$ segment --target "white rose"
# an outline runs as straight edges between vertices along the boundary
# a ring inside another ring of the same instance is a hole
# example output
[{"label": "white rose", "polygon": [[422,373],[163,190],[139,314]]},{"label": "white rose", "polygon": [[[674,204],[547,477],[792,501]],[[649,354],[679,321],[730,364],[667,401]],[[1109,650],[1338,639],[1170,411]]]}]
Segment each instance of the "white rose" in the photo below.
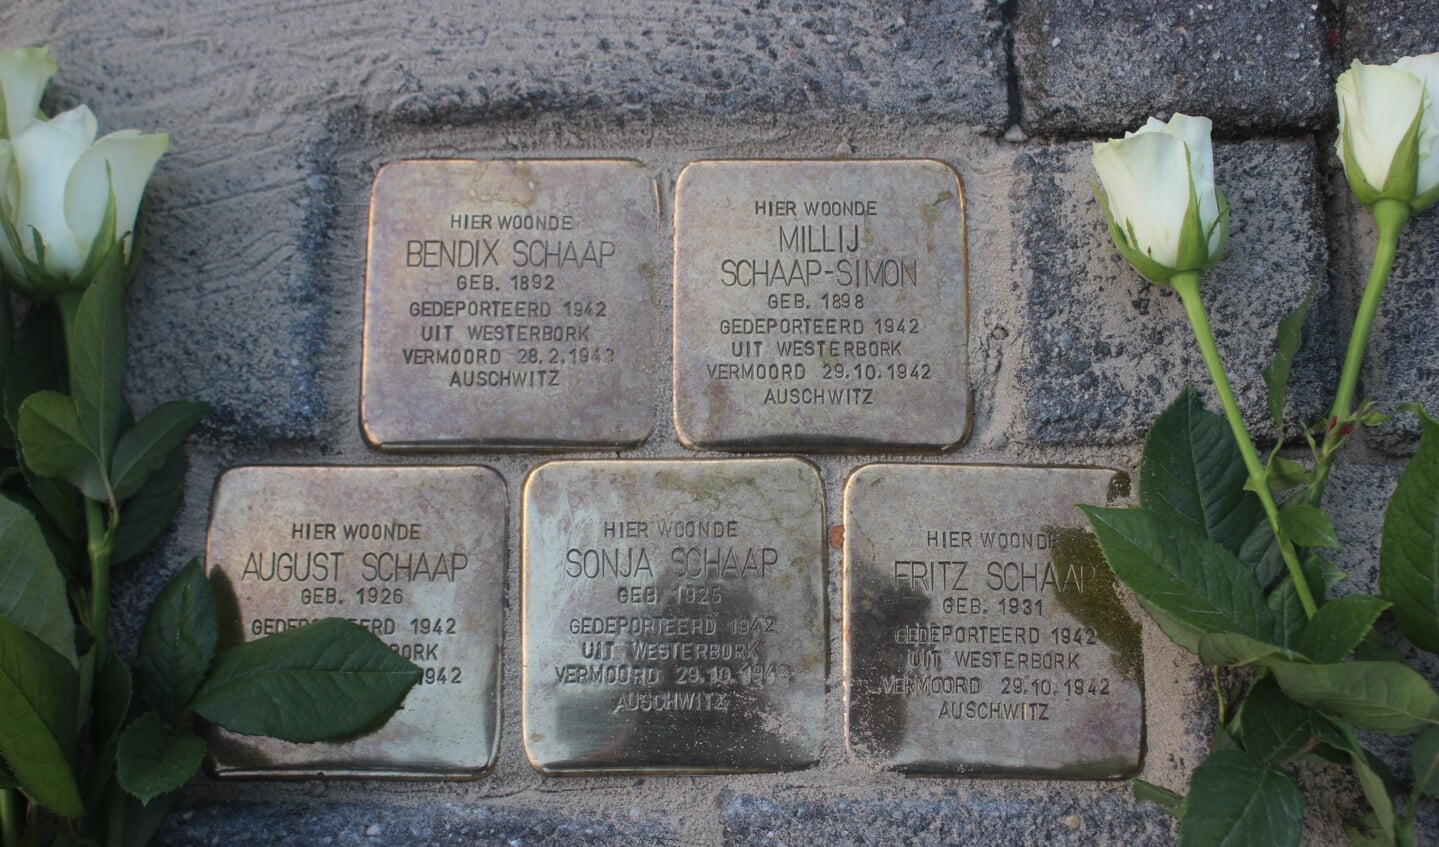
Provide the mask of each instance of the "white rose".
[{"label": "white rose", "polygon": [[[0,260],[9,279],[22,291],[51,291],[88,284],[81,271],[93,272],[97,263],[113,246],[121,250],[121,260],[129,259],[135,221],[144,189],[158,161],[168,147],[168,135],[122,130],[96,140],[96,117],[83,105],[48,120],[34,119],[8,141],[0,140],[0,214],[5,232],[0,234]],[[113,232],[102,233],[106,208],[113,191],[115,209]],[[35,245],[35,233],[43,242],[43,263]]]},{"label": "white rose", "polygon": [[1362,204],[1372,208],[1381,198],[1405,203],[1415,213],[1439,200],[1439,53],[1403,58],[1389,66],[1366,65],[1356,61],[1336,82],[1340,118],[1339,135],[1336,148],[1353,191]]},{"label": "white rose", "polygon": [[43,91],[57,68],[48,47],[0,50],[0,138],[9,138],[36,118]]},{"label": "white rose", "polygon": [[1111,234],[1121,253],[1146,279],[1164,284],[1176,273],[1208,269],[1222,257],[1228,236],[1228,209],[1214,182],[1210,119],[1177,114],[1167,124],[1151,117],[1145,126],[1125,137],[1094,145],[1092,161],[1105,190],[1099,199],[1104,206]]}]

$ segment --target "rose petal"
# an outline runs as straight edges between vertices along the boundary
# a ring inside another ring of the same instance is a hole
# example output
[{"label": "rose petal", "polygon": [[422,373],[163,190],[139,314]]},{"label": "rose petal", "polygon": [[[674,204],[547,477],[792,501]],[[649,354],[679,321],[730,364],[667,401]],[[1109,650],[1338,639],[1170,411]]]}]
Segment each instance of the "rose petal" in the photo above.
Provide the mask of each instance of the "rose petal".
[{"label": "rose petal", "polygon": [[1096,146],[1093,156],[1093,163],[1101,178],[1114,218],[1126,232],[1133,230],[1135,247],[1163,265],[1173,267],[1177,264],[1179,239],[1189,200],[1189,173],[1185,144],[1177,137],[1165,132],[1137,132],[1128,138]]},{"label": "rose petal", "polygon": [[39,231],[46,245],[46,267],[57,275],[70,275],[79,270],[89,245],[78,243],[66,219],[64,205],[67,179],[75,163],[87,148],[87,143],[72,131],[76,125],[83,125],[83,116],[77,115],[66,119],[66,126],[56,126],[61,118],[73,114],[67,113],[51,121],[33,121],[12,140],[15,168],[18,173],[18,205],[11,218],[28,255],[31,250],[31,228]]},{"label": "rose petal", "polygon": [[0,116],[0,136],[11,137],[35,119],[44,89],[57,67],[48,47],[0,50],[0,103],[4,106]]},{"label": "rose petal", "polygon": [[1394,68],[1410,74],[1422,82],[1426,93],[1419,140],[1419,162],[1418,193],[1422,194],[1439,186],[1439,52],[1402,58],[1395,63]]},{"label": "rose petal", "polygon": [[1346,147],[1361,171],[1364,181],[1378,192],[1384,189],[1395,152],[1410,128],[1423,102],[1423,84],[1414,76],[1391,67],[1365,65],[1356,61],[1335,83],[1340,109],[1340,139],[1338,148],[1342,162]]},{"label": "rose petal", "polygon": [[158,161],[168,148],[168,135],[158,134],[142,135],[130,129],[104,136],[81,156],[75,164],[65,188],[64,206],[69,225],[87,247],[100,229],[108,200],[108,193],[113,187],[116,207],[115,237],[120,238],[131,232],[145,187]]}]

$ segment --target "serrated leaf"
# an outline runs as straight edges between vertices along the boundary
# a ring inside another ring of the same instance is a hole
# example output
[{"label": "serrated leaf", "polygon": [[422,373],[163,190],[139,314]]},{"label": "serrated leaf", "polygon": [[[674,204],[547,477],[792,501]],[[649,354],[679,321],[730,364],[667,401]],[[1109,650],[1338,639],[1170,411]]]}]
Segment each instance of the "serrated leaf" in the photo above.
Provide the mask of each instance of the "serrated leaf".
[{"label": "serrated leaf", "polygon": [[1439,698],[1424,678],[1409,667],[1398,663],[1361,661],[1321,665],[1272,660],[1266,663],[1286,695],[1300,703],[1345,720],[1360,728],[1382,733],[1400,735],[1412,733],[1439,720]]},{"label": "serrated leaf", "polygon": [[3,414],[12,430],[18,429],[19,409],[25,398],[38,391],[47,390],[65,392],[67,385],[63,331],[58,312],[47,304],[36,304],[21,323],[14,339],[11,356],[3,372]]},{"label": "serrated leaf", "polygon": [[[1278,492],[1309,483],[1313,477],[1311,470],[1300,463],[1275,454],[1270,458],[1266,470],[1266,475],[1272,490]],[[1246,482],[1247,488],[1250,483]]]},{"label": "serrated leaf", "polygon": [[1265,519],[1257,522],[1242,544],[1237,556],[1252,568],[1261,586],[1268,586],[1287,571],[1281,551],[1269,522]]},{"label": "serrated leaf", "polygon": [[1261,514],[1259,499],[1242,488],[1248,476],[1241,454],[1224,419],[1207,411],[1193,388],[1186,386],[1174,403],[1156,419],[1146,439],[1140,470],[1140,506],[1162,517],[1185,523],[1236,554]]},{"label": "serrated leaf", "polygon": [[0,614],[0,716],[0,753],[27,794],[38,803],[66,817],[77,817],[85,813],[69,756],[73,748],[78,680],[76,672],[62,656]]},{"label": "serrated leaf", "polygon": [[129,725],[121,737],[116,760],[116,775],[122,787],[145,804],[157,796],[178,790],[198,771],[206,752],[206,742],[190,733],[182,731],[171,731],[156,713],[146,712]]},{"label": "serrated leaf", "polygon": [[33,513],[7,496],[0,494],[0,614],[8,617],[11,623],[36,637],[67,660],[74,667],[77,663],[74,624],[68,603],[65,581]]},{"label": "serrated leaf", "polygon": [[1262,376],[1267,387],[1267,407],[1278,431],[1283,432],[1283,411],[1291,367],[1302,341],[1302,328],[1312,303],[1315,285],[1311,284],[1310,288],[1298,306],[1281,321],[1277,329],[1276,348],[1274,356],[1269,365],[1264,368]]},{"label": "serrated leaf", "polygon": [[1185,800],[1184,796],[1170,790],[1134,777],[1131,781],[1132,793],[1136,800],[1155,803],[1163,810],[1178,819],[1183,816]]},{"label": "serrated leaf", "polygon": [[1422,437],[1418,448],[1401,475],[1386,512],[1382,534],[1379,583],[1381,595],[1392,602],[1394,620],[1401,632],[1414,644],[1432,653],[1439,652],[1439,423],[1420,411]]},{"label": "serrated leaf", "polygon": [[21,405],[17,432],[26,464],[37,476],[61,478],[78,488],[91,499],[107,500],[106,481],[99,454],[88,442],[71,398],[55,392],[43,391],[31,395]]},{"label": "serrated leaf", "polygon": [[1371,814],[1366,817],[1366,823],[1371,824],[1371,837],[1380,844],[1395,845],[1396,817],[1393,802],[1395,788],[1393,775],[1383,762],[1359,744],[1352,731],[1347,728],[1341,731],[1336,730],[1330,734],[1328,741],[1347,756],[1346,764],[1353,770],[1371,807]]},{"label": "serrated leaf", "polygon": [[1299,844],[1303,826],[1303,795],[1294,779],[1287,772],[1243,751],[1231,750],[1211,754],[1195,771],[1191,778],[1185,814],[1180,823],[1179,836],[1182,847],[1218,845],[1229,847],[1292,847]]},{"label": "serrated leaf", "polygon": [[74,408],[86,444],[93,450],[106,477],[112,462],[120,428],[127,409],[123,395],[127,358],[127,333],[124,284],[117,274],[100,274],[94,283],[85,290],[75,314],[73,329],[67,339],[71,396],[74,400]]},{"label": "serrated leaf", "polygon": [[1270,610],[1275,622],[1275,642],[1291,649],[1296,649],[1309,619],[1297,592],[1291,577],[1286,576],[1267,596],[1266,603]]},{"label": "serrated leaf", "polygon": [[[1189,527],[1141,509],[1104,509],[1081,505],[1092,526],[1111,569],[1147,608],[1160,610],[1168,619],[1188,631],[1186,649],[1198,650],[1198,636],[1207,633],[1235,633],[1265,643],[1273,638],[1273,619],[1253,572],[1223,547]],[[1173,638],[1186,635],[1164,629]]]},{"label": "serrated leaf", "polygon": [[[83,520],[81,512],[84,497],[74,487],[60,480],[38,477],[27,467],[21,467],[26,484],[40,509],[37,513],[43,516],[49,527],[65,539],[66,543],[72,547],[85,541],[81,527]],[[63,552],[56,546],[57,555]]]},{"label": "serrated leaf", "polygon": [[124,501],[136,493],[182,443],[186,435],[208,411],[208,406],[198,403],[176,401],[162,404],[154,409],[121,436],[116,448],[111,475],[112,484],[117,500]]},{"label": "serrated leaf", "polygon": [[137,669],[141,694],[148,704],[173,724],[187,707],[204,679],[214,657],[218,639],[218,624],[214,594],[199,560],[194,558],[164,586],[152,607],[142,631]]},{"label": "serrated leaf", "polygon": [[187,462],[183,448],[176,448],[162,466],[148,478],[140,490],[125,501],[115,536],[112,565],[128,561],[146,550],[168,529],[183,500],[183,486],[186,474]]},{"label": "serrated leaf", "polygon": [[1264,761],[1272,761],[1289,758],[1311,742],[1315,735],[1311,722],[1312,710],[1285,696],[1272,676],[1265,676],[1253,684],[1245,697],[1239,714],[1240,734],[1245,750]]},{"label": "serrated leaf", "polygon": [[1196,652],[1203,664],[1215,666],[1244,666],[1277,656],[1289,659],[1299,659],[1299,655],[1281,646],[1232,632],[1217,632],[1200,634]]},{"label": "serrated leaf", "polygon": [[147,804],[142,804],[133,797],[128,797],[124,821],[125,829],[123,847],[151,847],[152,841],[170,810],[179,796],[178,792],[156,796]]},{"label": "serrated leaf", "polygon": [[212,722],[237,733],[271,736],[294,742],[316,741],[352,733],[366,728],[395,708],[420,675],[419,669],[396,654],[370,632],[348,621],[327,619],[235,647],[221,653],[197,695],[192,709]]},{"label": "serrated leaf", "polygon": [[1349,595],[1332,600],[1319,608],[1314,618],[1309,621],[1298,644],[1298,650],[1316,664],[1327,664],[1340,662],[1363,641],[1377,619],[1391,604],[1379,598],[1366,595]]},{"label": "serrated leaf", "polygon": [[1315,547],[1340,548],[1340,544],[1329,516],[1319,507],[1303,503],[1289,503],[1279,510],[1280,523],[1291,542],[1300,547]]},{"label": "serrated leaf", "polygon": [[1411,761],[1414,777],[1415,790],[1433,797],[1439,797],[1439,727],[1431,726],[1416,736],[1411,746]]}]

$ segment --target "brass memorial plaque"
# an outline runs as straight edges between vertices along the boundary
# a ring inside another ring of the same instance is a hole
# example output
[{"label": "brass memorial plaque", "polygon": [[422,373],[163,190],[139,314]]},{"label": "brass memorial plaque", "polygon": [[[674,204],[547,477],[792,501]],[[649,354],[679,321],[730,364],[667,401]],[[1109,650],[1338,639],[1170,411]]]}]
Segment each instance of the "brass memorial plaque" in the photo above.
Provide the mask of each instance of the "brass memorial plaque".
[{"label": "brass memorial plaque", "polygon": [[357,621],[423,669],[423,677],[383,728],[353,741],[301,745],[216,731],[211,747],[216,772],[223,776],[352,776],[473,777],[492,767],[497,752],[507,498],[503,479],[485,467],[266,467],[235,468],[222,475],[214,496],[207,554],[211,578],[219,596],[223,640],[250,640],[327,616]]},{"label": "brass memorial plaque", "polygon": [[679,177],[675,200],[674,337],[674,410],[679,438],[686,446],[713,449],[858,449],[876,447],[941,450],[960,442],[968,430],[967,291],[964,197],[958,174],[934,159],[886,161],[709,161],[690,164]]},{"label": "brass memorial plaque", "polygon": [[726,772],[804,768],[819,760],[826,667],[822,486],[816,467],[802,460],[788,458],[696,461],[555,461],[534,469],[525,485],[523,527],[523,733],[530,764],[546,774],[609,771]]},{"label": "brass memorial plaque", "polygon": [[1075,504],[1102,503],[1127,493],[1128,477],[1110,470],[877,464],[859,468],[847,482],[844,513],[845,677],[848,743],[856,756],[879,767],[912,773],[1112,779],[1138,769],[1144,736],[1140,629],[1120,603],[1114,579]]},{"label": "brass memorial plaque", "polygon": [[361,415],[365,437],[378,448],[496,448],[633,445],[645,439],[651,429],[659,374],[658,329],[662,314],[658,265],[658,199],[653,177],[637,163],[629,161],[400,161],[383,167],[372,191],[365,306]]}]

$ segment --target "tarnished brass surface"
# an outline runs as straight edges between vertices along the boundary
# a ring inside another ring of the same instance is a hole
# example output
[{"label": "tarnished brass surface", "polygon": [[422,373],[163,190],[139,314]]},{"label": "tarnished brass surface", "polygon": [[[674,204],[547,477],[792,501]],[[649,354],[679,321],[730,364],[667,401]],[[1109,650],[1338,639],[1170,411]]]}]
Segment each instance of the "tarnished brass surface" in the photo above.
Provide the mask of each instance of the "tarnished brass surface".
[{"label": "tarnished brass surface", "polygon": [[879,161],[707,161],[690,164],[678,178],[675,205],[674,334],[674,410],[679,439],[688,446],[715,449],[859,449],[873,447],[940,450],[961,442],[968,430],[967,291],[964,196],[957,173],[934,159]]},{"label": "tarnished brass surface", "polygon": [[815,466],[795,458],[697,461],[556,461],[532,471],[524,491],[522,652],[525,746],[533,767],[548,773],[611,771],[752,771],[803,768],[818,761],[826,671],[822,487]]},{"label": "tarnished brass surface", "polygon": [[632,445],[649,435],[661,371],[657,347],[661,313],[658,264],[658,202],[654,178],[636,162],[612,160],[520,161],[436,161],[400,161],[381,168],[372,191],[366,284],[361,414],[366,439],[380,448],[497,448]]},{"label": "tarnished brass surface", "polygon": [[499,721],[499,681],[507,501],[503,479],[485,467],[287,467],[240,467],[224,473],[215,492],[207,552],[210,577],[220,599],[222,637],[230,643],[252,639],[323,617],[344,617],[362,624],[423,669],[424,676],[384,728],[354,741],[300,745],[215,731],[211,747],[215,772],[223,776],[358,776],[471,777],[490,769],[496,756]]},{"label": "tarnished brass surface", "polygon": [[1142,667],[1139,628],[1120,603],[1112,576],[1075,503],[1104,503],[1127,492],[1128,477],[1109,470],[1006,467],[874,464],[857,469],[845,486],[844,661],[848,743],[856,756],[879,767],[913,773],[1098,778],[1122,777],[1138,769],[1143,741]]}]

